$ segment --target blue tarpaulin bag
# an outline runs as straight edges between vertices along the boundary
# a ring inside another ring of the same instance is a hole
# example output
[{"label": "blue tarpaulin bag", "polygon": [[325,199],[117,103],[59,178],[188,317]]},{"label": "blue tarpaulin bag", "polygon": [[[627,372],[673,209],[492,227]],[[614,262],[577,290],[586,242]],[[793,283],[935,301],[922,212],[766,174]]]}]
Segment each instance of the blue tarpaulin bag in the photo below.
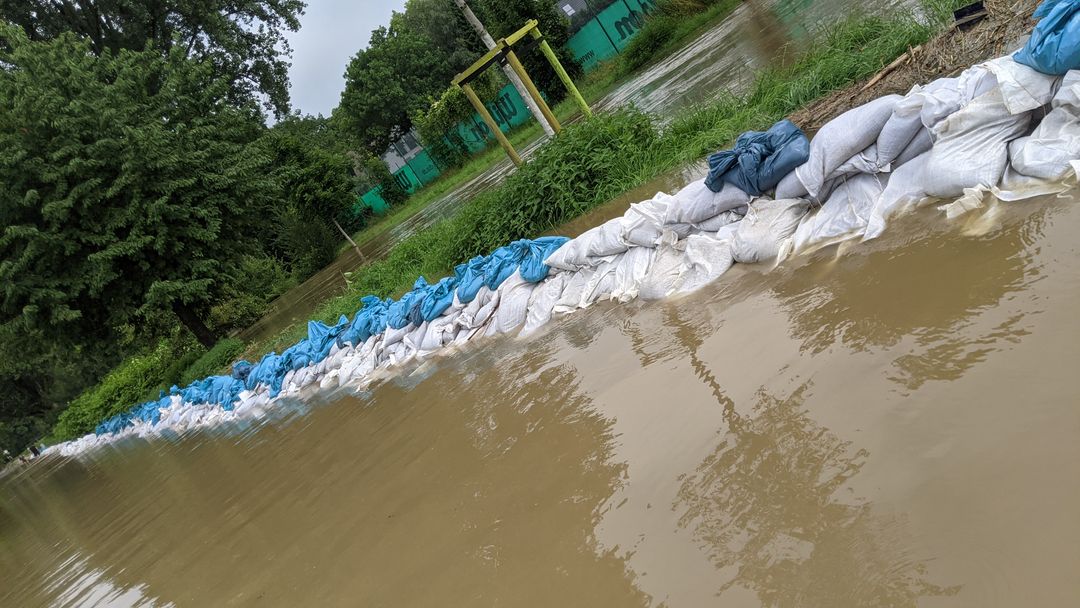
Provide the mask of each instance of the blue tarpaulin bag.
[{"label": "blue tarpaulin bag", "polygon": [[453,277],[445,277],[437,283],[430,287],[425,298],[420,304],[419,311],[423,321],[431,321],[437,318],[445,312],[453,303],[455,292],[457,285],[457,279]]},{"label": "blue tarpaulin bag", "polygon": [[486,266],[489,260],[489,256],[476,256],[466,263],[455,266],[455,276],[458,281],[458,286],[456,291],[458,300],[464,304],[471,302],[484,284],[484,274]]},{"label": "blue tarpaulin bag", "polygon": [[342,344],[347,343],[357,346],[364,343],[373,335],[381,333],[386,330],[386,318],[390,300],[384,301],[375,296],[368,295],[360,299],[364,307],[356,313],[353,320],[340,335],[338,339]]},{"label": "blue tarpaulin bag", "polygon": [[1080,0],[1045,0],[1035,11],[1033,17],[1039,20],[1025,46],[1013,56],[1016,61],[1043,73],[1053,75],[1062,75],[1072,69],[1080,69]]},{"label": "blue tarpaulin bag", "polygon": [[525,253],[525,248],[528,241],[519,240],[497,249],[492,253],[484,271],[485,277],[484,284],[493,291],[516,271]]},{"label": "blue tarpaulin bag", "polygon": [[809,140],[799,128],[788,120],[784,119],[776,123],[766,132],[749,131],[739,136],[733,149],[718,152],[708,156],[709,173],[705,180],[706,185],[712,192],[721,192],[724,183],[730,183],[752,196],[760,196],[773,189],[786,176],[809,158]]},{"label": "blue tarpaulin bag", "polygon": [[550,268],[543,261],[571,239],[560,236],[551,236],[549,237],[542,237],[534,240],[527,246],[524,258],[520,263],[519,270],[522,279],[530,283],[538,283],[547,277]]}]

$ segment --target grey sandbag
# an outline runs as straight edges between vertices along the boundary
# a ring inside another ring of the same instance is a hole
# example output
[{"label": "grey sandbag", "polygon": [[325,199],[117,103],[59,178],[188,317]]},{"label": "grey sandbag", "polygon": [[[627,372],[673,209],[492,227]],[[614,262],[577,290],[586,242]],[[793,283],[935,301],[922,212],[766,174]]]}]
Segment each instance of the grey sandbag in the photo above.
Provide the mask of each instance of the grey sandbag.
[{"label": "grey sandbag", "polygon": [[718,152],[708,156],[709,173],[704,183],[712,191],[719,192],[724,188],[724,184],[728,183],[753,196],[760,196],[774,189],[781,179],[798,166],[807,161],[810,145],[804,133],[796,125],[785,119],[776,123],[765,132],[748,131],[739,136],[733,149]]},{"label": "grey sandbag", "polygon": [[774,199],[802,198],[809,193],[798,177],[797,173],[798,167],[781,180],[776,187],[774,195]]},{"label": "grey sandbag", "polygon": [[855,155],[865,150],[878,139],[882,129],[891,116],[896,105],[903,97],[897,95],[887,95],[850,110],[831,120],[821,128],[810,143],[809,161],[796,169],[796,173],[812,199],[818,200],[826,196],[822,191],[837,169]]}]

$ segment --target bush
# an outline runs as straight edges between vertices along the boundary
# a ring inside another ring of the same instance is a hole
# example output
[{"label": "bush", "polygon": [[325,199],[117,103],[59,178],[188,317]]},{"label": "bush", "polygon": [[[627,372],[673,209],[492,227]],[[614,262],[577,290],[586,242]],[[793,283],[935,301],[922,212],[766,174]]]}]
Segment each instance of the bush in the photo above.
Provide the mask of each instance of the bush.
[{"label": "bush", "polygon": [[314,221],[304,217],[293,209],[284,209],[278,213],[276,220],[278,231],[275,238],[275,244],[285,255],[289,261],[291,272],[297,280],[302,281],[323,268],[335,259],[341,237],[333,228],[320,221]]},{"label": "bush", "polygon": [[238,356],[243,352],[245,345],[243,341],[233,338],[227,338],[221,340],[213,347],[182,372],[179,385],[186,386],[193,382],[225,371]]}]

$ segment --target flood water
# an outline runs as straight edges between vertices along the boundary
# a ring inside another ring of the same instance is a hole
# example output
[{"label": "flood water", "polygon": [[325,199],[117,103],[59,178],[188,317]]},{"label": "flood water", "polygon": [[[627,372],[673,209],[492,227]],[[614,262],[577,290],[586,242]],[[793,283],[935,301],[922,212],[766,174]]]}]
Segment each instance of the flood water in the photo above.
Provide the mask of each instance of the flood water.
[{"label": "flood water", "polygon": [[494,338],[404,372],[361,394],[327,394],[282,407],[282,418],[262,425],[198,433],[173,441],[128,441],[83,460],[46,460],[0,483],[0,605],[5,606],[851,606],[1075,606],[1080,595],[1080,395],[1074,375],[1080,351],[1076,301],[1080,300],[1080,199],[1066,198],[1002,206],[996,216],[946,224],[933,208],[897,221],[881,240],[787,261],[777,269],[738,265],[718,281],[692,296],[663,302],[597,305],[554,322],[531,339]]},{"label": "flood water", "polygon": [[[850,14],[853,8],[865,14],[885,14],[918,8],[918,0],[868,0],[856,3],[849,0],[745,0],[729,16],[681,50],[622,84],[593,105],[598,111],[633,105],[665,121],[688,106],[718,98],[724,91],[737,90],[748,85],[759,70],[792,58],[812,44],[812,34]],[[319,302],[343,292],[346,286],[341,274],[357,269],[363,262],[353,249],[344,251],[334,263],[282,297],[259,322],[241,332],[240,337],[250,342],[270,337],[295,322],[308,319]],[[446,194],[391,230],[361,246],[364,259],[371,260],[384,258],[399,241],[452,215],[470,198],[497,184],[514,170],[512,163],[505,159],[485,172]],[[518,151],[526,158],[543,142],[539,140]],[[656,193],[654,189],[631,203],[650,198]]]}]

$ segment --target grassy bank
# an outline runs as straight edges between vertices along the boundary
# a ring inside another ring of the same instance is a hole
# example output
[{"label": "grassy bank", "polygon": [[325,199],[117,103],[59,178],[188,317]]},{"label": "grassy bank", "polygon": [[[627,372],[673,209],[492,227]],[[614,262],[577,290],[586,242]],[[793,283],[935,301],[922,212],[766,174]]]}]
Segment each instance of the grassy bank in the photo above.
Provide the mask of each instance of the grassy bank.
[{"label": "grassy bank", "polygon": [[[388,257],[360,269],[346,294],[324,302],[312,317],[327,322],[355,313],[362,295],[394,296],[408,290],[419,274],[434,279],[451,273],[453,266],[516,239],[531,237],[547,232],[621,193],[730,143],[744,130],[764,128],[818,98],[875,73],[906,50],[927,40],[936,29],[910,18],[856,18],[839,25],[822,35],[817,46],[794,64],[760,74],[751,90],[743,95],[728,94],[716,101],[685,112],[661,130],[651,118],[630,108],[600,115],[567,126],[559,137],[541,147],[527,164],[497,186],[473,198],[459,213],[399,243]],[[102,383],[72,403],[53,435],[58,440],[74,437],[89,425],[136,404],[139,374],[149,363],[141,360],[116,370]],[[305,335],[307,323],[297,323],[269,340],[249,346],[246,352],[253,359],[270,350],[281,351]],[[204,368],[221,367],[229,363],[223,359]],[[125,381],[136,387],[127,391]],[[63,424],[66,419],[79,424]]]}]

